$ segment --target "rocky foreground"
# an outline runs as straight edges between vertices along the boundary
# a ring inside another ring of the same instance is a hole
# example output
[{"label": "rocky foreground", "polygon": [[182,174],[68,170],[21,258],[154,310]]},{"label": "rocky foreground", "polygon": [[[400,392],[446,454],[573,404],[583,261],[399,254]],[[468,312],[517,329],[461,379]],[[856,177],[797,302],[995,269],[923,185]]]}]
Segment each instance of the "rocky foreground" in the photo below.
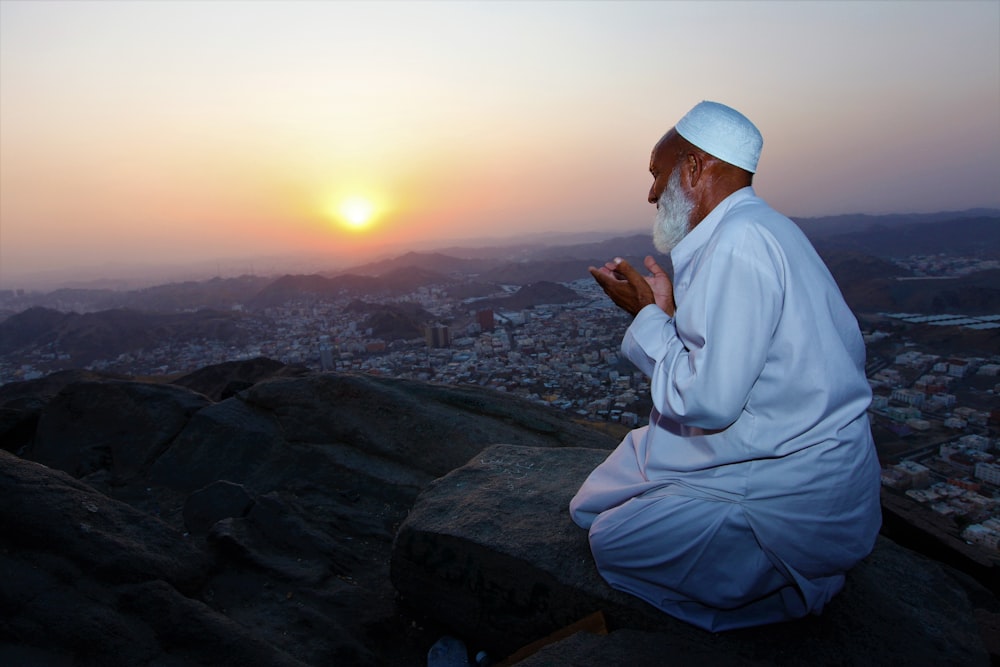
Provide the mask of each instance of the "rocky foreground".
[{"label": "rocky foreground", "polygon": [[472,654],[484,649],[498,662],[523,665],[754,665],[989,664],[996,634],[997,602],[988,591],[949,569],[883,538],[821,617],[764,628],[713,635],[678,622],[604,585],[590,561],[585,532],[572,525],[565,505],[583,478],[617,442],[619,435],[572,421],[563,413],[494,392],[353,375],[313,374],[263,359],[209,368],[168,385],[73,371],[0,387],[0,665],[425,665],[430,646],[444,634],[461,639]]}]

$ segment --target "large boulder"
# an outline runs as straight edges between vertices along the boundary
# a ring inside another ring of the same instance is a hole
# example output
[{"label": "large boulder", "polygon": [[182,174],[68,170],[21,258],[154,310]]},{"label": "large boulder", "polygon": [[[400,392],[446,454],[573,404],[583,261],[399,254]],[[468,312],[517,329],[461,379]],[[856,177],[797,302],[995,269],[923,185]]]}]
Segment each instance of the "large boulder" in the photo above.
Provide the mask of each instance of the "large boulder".
[{"label": "large boulder", "polygon": [[433,618],[470,643],[502,657],[594,612],[602,612],[609,629],[630,631],[603,639],[575,637],[564,648],[552,647],[524,664],[662,664],[663,655],[671,655],[671,664],[767,664],[790,665],[945,664],[984,665],[990,662],[964,589],[935,563],[880,537],[874,553],[850,573],[844,590],[830,603],[821,617],[715,635],[667,616],[646,603],[609,587],[593,565],[586,534],[569,519],[568,502],[588,473],[607,456],[607,452],[584,449],[551,449],[498,445],[482,451],[462,467],[435,481],[421,494],[396,536],[390,576],[406,603]]},{"label": "large boulder", "polygon": [[12,382],[0,386],[0,447],[18,455],[24,452],[33,441],[36,428],[42,411],[54,397],[68,385],[77,382],[109,380],[126,380],[127,378],[82,370],[68,370],[58,372],[32,380]]},{"label": "large boulder", "polygon": [[32,445],[27,448],[24,457],[67,472],[77,478],[102,470],[108,470],[114,479],[120,481],[130,479],[146,469],[184,427],[192,415],[211,403],[206,397],[181,387],[151,383],[109,380],[77,382],[65,386],[41,411]]},{"label": "large boulder", "polygon": [[285,441],[280,424],[269,412],[252,408],[238,398],[234,397],[206,407],[191,417],[182,430],[150,467],[149,478],[155,484],[194,491],[218,480],[227,480],[242,483],[265,470],[281,456]]}]

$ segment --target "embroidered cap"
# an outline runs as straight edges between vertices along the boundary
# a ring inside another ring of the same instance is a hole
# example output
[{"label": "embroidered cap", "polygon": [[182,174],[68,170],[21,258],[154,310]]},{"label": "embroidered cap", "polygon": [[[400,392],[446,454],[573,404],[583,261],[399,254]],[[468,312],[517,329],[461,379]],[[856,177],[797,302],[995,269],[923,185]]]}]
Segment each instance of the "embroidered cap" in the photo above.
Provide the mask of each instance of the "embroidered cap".
[{"label": "embroidered cap", "polygon": [[753,173],[755,173],[763,142],[762,135],[753,123],[739,112],[732,108],[716,102],[703,101],[690,110],[675,126],[676,132],[694,145],[717,158]]}]

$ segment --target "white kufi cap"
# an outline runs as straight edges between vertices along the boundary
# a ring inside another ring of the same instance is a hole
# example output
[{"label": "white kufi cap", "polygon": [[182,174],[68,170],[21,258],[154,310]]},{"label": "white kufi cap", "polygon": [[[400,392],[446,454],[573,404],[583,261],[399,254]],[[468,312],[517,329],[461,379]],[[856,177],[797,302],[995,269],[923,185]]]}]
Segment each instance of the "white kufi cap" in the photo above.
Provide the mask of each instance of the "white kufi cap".
[{"label": "white kufi cap", "polygon": [[720,159],[750,172],[755,173],[763,142],[761,133],[751,121],[735,109],[719,103],[708,101],[703,101],[690,110],[675,126],[676,132],[695,146]]}]

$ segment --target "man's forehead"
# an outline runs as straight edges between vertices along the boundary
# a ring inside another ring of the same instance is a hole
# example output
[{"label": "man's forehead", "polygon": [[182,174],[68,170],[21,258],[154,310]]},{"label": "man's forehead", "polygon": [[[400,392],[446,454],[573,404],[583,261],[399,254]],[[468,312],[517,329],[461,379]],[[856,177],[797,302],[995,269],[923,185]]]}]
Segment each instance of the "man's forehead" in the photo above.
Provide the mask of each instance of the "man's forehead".
[{"label": "man's forehead", "polygon": [[650,164],[651,168],[658,158],[666,155],[669,145],[673,144],[675,139],[679,136],[672,127],[654,146],[651,152],[650,159]]}]

